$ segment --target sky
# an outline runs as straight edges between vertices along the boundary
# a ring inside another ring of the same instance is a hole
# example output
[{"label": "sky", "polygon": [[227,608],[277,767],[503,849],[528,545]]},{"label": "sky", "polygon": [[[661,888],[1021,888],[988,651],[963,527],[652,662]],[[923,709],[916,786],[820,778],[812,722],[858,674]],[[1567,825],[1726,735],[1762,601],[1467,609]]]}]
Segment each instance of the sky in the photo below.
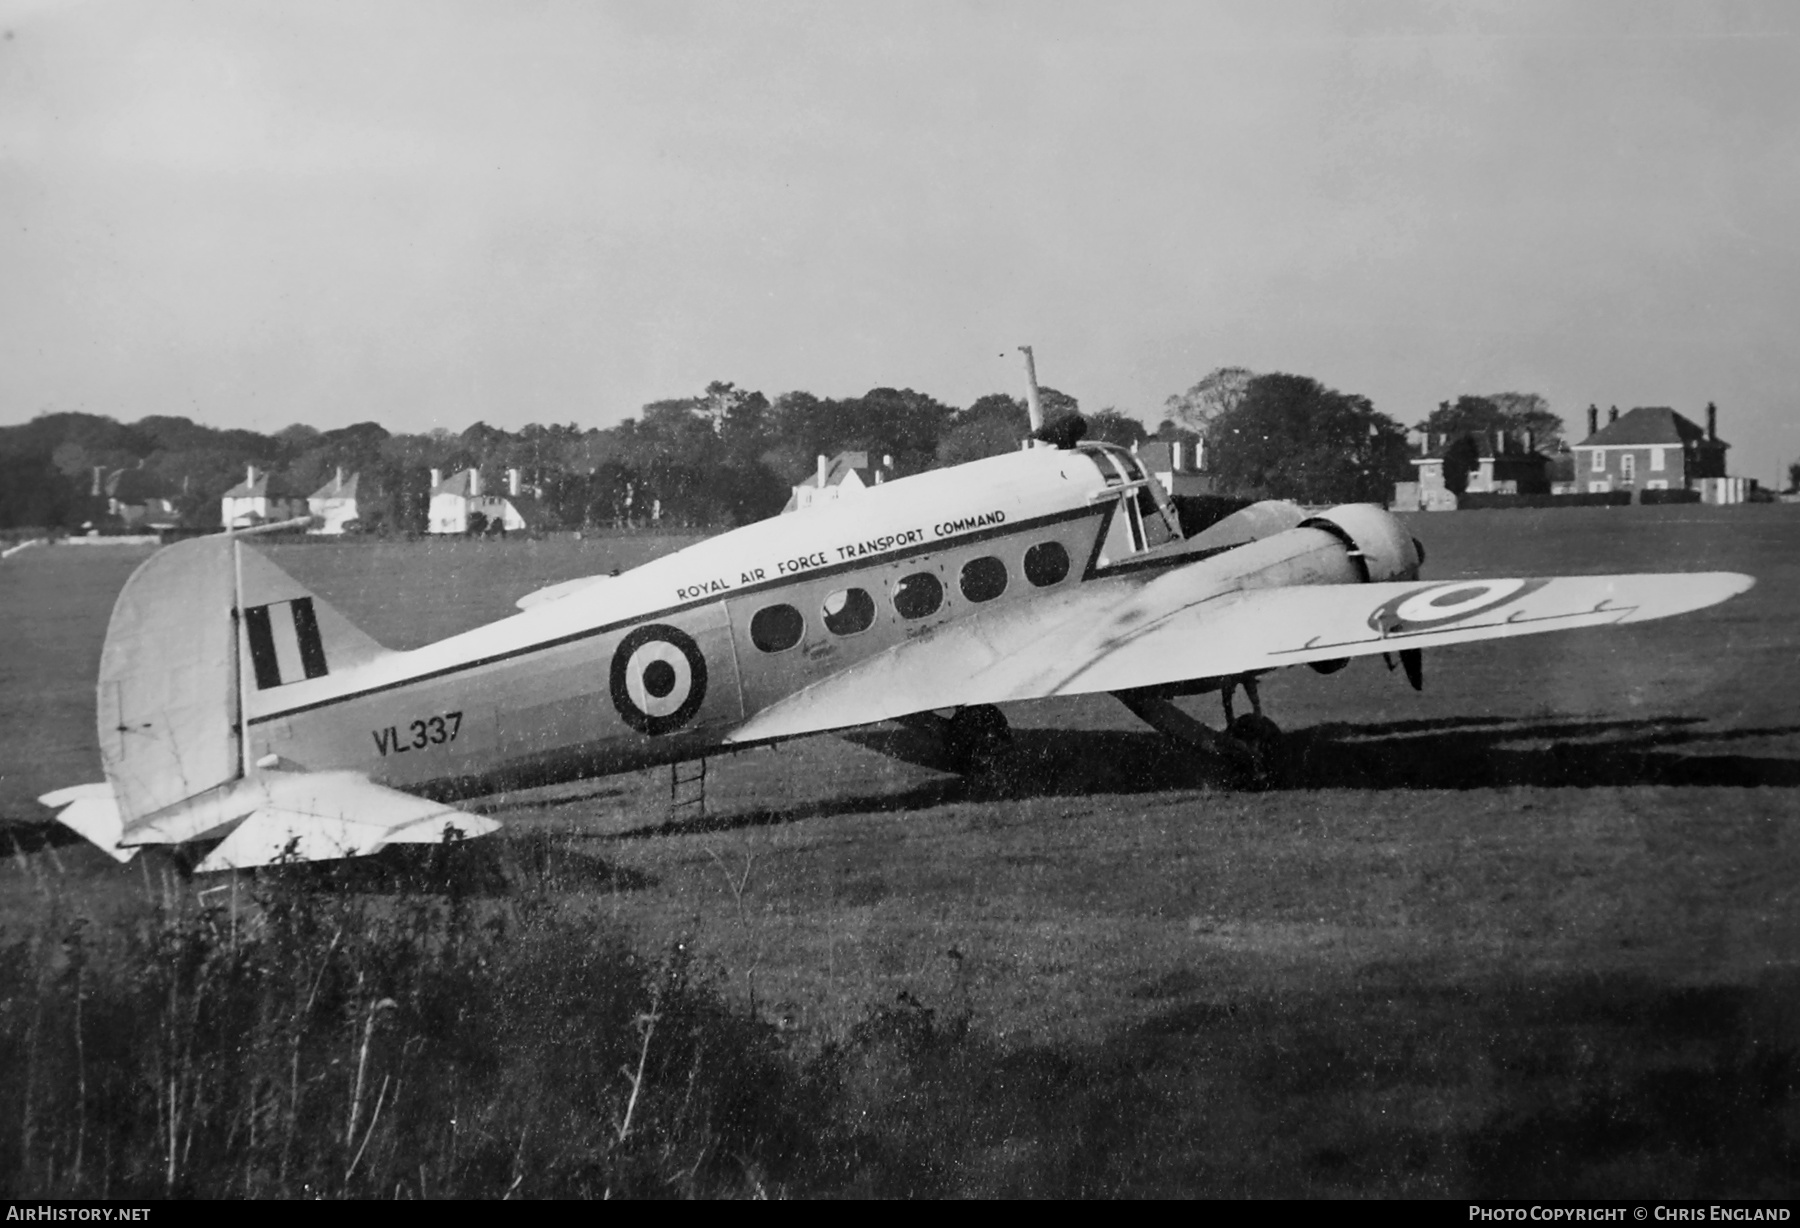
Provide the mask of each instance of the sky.
[{"label": "sky", "polygon": [[1220,365],[1311,375],[1410,425],[1461,393],[1540,392],[1580,438],[1586,406],[1670,405],[1697,421],[1715,400],[1735,472],[1771,482],[1800,447],[1800,8],[1784,3],[855,3],[493,3],[0,0],[0,425],[63,409],[134,419],[158,413],[265,431],[376,420],[395,432],[555,421],[602,427],[718,379],[765,391],[852,397],[876,386],[911,387],[955,405],[1024,386],[1019,344],[1033,345],[1042,382],[1156,424],[1166,400]]}]

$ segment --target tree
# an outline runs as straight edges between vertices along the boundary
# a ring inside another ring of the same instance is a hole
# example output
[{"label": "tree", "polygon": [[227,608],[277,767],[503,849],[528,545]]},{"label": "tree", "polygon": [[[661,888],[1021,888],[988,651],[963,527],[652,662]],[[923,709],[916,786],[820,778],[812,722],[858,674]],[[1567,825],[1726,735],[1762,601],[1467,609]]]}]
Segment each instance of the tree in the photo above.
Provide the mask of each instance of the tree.
[{"label": "tree", "polygon": [[1444,485],[1451,493],[1460,496],[1466,492],[1470,475],[1479,468],[1481,451],[1472,434],[1464,432],[1444,452]]},{"label": "tree", "polygon": [[1023,400],[1002,394],[989,394],[978,399],[965,409],[957,413],[939,440],[935,452],[935,464],[945,467],[1018,450],[1020,443],[1029,433],[1029,413]]},{"label": "tree", "polygon": [[1563,424],[1559,416],[1550,411],[1547,400],[1539,394],[1507,392],[1482,396],[1462,395],[1453,403],[1445,401],[1415,428],[1438,436],[1468,431],[1490,436],[1498,430],[1522,440],[1529,431],[1535,448],[1541,451],[1553,451],[1562,440]]},{"label": "tree", "polygon": [[1257,375],[1246,367],[1217,367],[1185,392],[1168,398],[1165,403],[1165,412],[1174,424],[1198,435],[1206,435],[1209,425],[1219,416],[1236,408],[1241,404],[1249,384]]},{"label": "tree", "polygon": [[1142,423],[1135,417],[1112,408],[1107,408],[1086,416],[1088,428],[1086,436],[1088,440],[1111,443],[1127,447],[1144,442],[1148,437],[1148,433]]},{"label": "tree", "polygon": [[1271,374],[1251,379],[1237,405],[1220,413],[1210,424],[1213,466],[1226,491],[1243,496],[1284,498],[1313,503],[1386,500],[1394,482],[1406,476],[1408,470],[1404,434],[1399,424],[1375,410],[1367,398],[1335,391],[1301,375]]},{"label": "tree", "polygon": [[1790,462],[1788,470],[1788,491],[1800,491],[1800,461]]}]

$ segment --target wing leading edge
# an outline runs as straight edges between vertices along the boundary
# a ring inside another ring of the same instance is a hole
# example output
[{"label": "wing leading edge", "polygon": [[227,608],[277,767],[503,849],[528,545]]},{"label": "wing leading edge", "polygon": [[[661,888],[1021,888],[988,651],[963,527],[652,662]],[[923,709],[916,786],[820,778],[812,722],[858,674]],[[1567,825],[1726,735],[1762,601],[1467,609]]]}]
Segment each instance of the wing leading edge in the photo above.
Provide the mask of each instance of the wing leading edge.
[{"label": "wing leading edge", "polygon": [[1065,601],[1059,609],[974,618],[895,648],[767,707],[734,731],[729,740],[740,743],[774,740],[879,721],[930,709],[1150,687],[1344,658],[1668,617],[1717,604],[1754,586],[1753,577],[1724,572],[1294,586],[1220,592],[1182,569],[1112,601],[1098,620],[1073,616],[1090,601]]}]

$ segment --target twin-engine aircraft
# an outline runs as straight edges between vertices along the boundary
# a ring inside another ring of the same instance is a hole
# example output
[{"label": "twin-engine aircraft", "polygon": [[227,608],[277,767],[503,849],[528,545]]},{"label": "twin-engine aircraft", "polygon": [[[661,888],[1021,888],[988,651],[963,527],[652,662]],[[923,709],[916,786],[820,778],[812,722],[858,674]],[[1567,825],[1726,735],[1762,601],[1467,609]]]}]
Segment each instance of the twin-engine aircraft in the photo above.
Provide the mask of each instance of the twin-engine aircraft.
[{"label": "twin-engine aircraft", "polygon": [[[1254,677],[1297,664],[1330,672],[1352,657],[1388,654],[1419,685],[1421,650],[1478,640],[1649,620],[1706,607],[1752,587],[1748,575],[1707,573],[1436,581],[1421,579],[1422,547],[1378,506],[1349,505],[1312,515],[1289,503],[1258,503],[1187,537],[1168,496],[1130,451],[1103,443],[1032,448],[884,483],[849,498],[736,529],[619,575],[560,584],[521,599],[519,614],[408,652],[385,649],[237,534],[185,541],[156,553],[128,580],[112,615],[97,684],[98,731],[106,782],[46,794],[59,819],[123,860],[146,845],[191,846],[201,872],[368,854],[390,845],[483,835],[499,824],[455,805],[487,793],[613,773],[896,719],[930,731],[952,767],[975,772],[1004,749],[1008,733],[998,704],[1063,695],[1109,692],[1162,733],[1255,767],[1277,730],[1259,713]],[[1222,691],[1228,727],[1218,734],[1176,706],[1174,697]],[[1233,692],[1243,686],[1255,710],[1231,720]]]}]

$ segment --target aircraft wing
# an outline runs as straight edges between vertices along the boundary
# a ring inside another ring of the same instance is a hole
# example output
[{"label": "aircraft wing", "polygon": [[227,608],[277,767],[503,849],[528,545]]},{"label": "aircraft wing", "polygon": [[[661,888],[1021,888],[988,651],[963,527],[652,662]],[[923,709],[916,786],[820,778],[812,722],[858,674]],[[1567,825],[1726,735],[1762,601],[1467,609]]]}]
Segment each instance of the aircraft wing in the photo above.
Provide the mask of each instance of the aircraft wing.
[{"label": "aircraft wing", "polygon": [[1221,591],[1196,569],[1182,569],[1122,595],[1115,587],[1085,594],[1078,588],[1054,601],[1024,602],[941,629],[822,680],[760,711],[731,734],[729,742],[759,742],[869,723],[931,709],[1157,686],[1328,660],[1665,617],[1713,605],[1753,586],[1753,578],[1731,572],[1295,586]]}]

